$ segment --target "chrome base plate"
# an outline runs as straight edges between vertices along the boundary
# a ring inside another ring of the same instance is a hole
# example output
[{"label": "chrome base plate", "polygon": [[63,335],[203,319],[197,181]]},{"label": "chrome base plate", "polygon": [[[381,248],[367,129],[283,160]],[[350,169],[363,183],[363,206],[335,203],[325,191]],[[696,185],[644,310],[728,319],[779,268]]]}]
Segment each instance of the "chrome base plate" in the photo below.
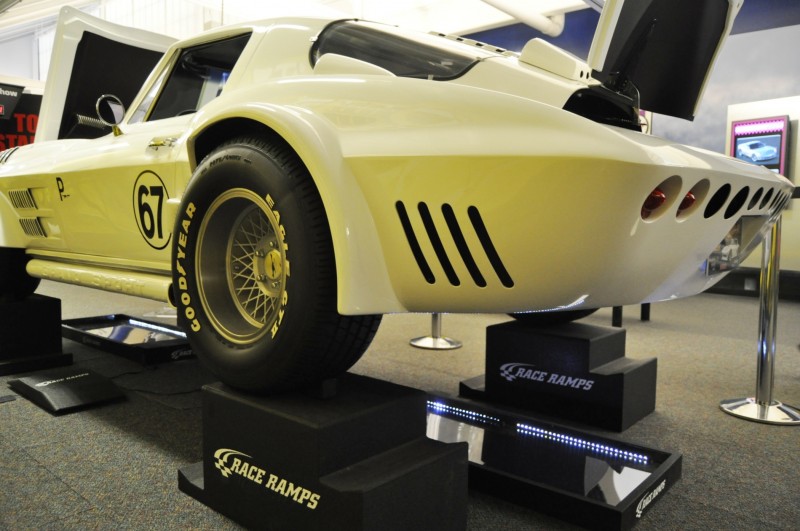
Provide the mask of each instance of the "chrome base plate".
[{"label": "chrome base plate", "polygon": [[412,339],[408,342],[413,346],[419,348],[433,350],[450,350],[460,348],[463,344],[459,341],[445,337],[424,336]]},{"label": "chrome base plate", "polygon": [[753,396],[748,398],[743,398],[724,400],[720,402],[720,408],[727,413],[734,416],[757,422],[779,425],[800,425],[800,410],[792,406],[787,405],[777,401],[772,401],[769,405],[759,404]]}]

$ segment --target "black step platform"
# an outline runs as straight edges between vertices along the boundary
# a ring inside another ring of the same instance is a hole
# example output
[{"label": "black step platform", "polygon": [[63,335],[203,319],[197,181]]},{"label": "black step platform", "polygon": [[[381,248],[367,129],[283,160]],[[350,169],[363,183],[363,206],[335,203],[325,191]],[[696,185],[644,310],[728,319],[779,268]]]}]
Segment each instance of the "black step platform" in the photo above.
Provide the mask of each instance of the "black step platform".
[{"label": "black step platform", "polygon": [[426,394],[418,390],[348,373],[339,380],[335,396],[324,399],[297,392],[268,397],[245,395],[218,383],[203,387],[203,461],[179,470],[179,489],[248,528],[276,530],[462,530],[466,528],[467,476],[467,444],[446,444],[426,438]]},{"label": "black step platform", "polygon": [[61,300],[54,298],[34,294],[20,301],[0,301],[0,376],[68,365],[72,364],[72,354],[62,352],[61,329]]},{"label": "black step platform", "polygon": [[637,360],[625,357],[625,330],[577,323],[538,328],[516,321],[488,326],[486,346],[486,374],[460,383],[460,395],[468,398],[487,401],[493,404],[505,404],[565,420],[622,432],[655,409],[657,365],[656,358]]}]

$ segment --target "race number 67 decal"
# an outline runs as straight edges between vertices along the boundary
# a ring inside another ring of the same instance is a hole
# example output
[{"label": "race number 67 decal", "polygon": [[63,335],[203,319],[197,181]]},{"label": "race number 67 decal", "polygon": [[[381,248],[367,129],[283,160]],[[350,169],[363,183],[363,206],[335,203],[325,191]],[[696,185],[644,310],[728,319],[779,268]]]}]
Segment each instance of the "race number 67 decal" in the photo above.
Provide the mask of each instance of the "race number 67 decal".
[{"label": "race number 67 decal", "polygon": [[169,198],[167,190],[159,176],[151,171],[144,171],[138,176],[133,189],[133,208],[138,228],[148,245],[156,249],[163,249],[169,244],[172,232],[164,227],[163,212],[164,205]]}]

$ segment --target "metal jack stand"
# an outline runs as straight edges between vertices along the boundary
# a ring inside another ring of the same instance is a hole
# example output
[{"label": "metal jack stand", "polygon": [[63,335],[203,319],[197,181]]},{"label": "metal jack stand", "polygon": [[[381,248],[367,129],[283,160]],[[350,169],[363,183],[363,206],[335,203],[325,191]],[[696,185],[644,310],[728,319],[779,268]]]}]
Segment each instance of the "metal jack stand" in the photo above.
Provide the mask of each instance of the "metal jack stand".
[{"label": "metal jack stand", "polygon": [[781,219],[779,218],[773,227],[771,233],[766,235],[763,243],[762,264],[760,279],[760,300],[757,380],[755,397],[723,400],[720,404],[720,408],[727,413],[745,419],[769,424],[790,425],[800,425],[800,410],[773,399],[774,369],[775,356],[778,297]]},{"label": "metal jack stand", "polygon": [[441,332],[441,313],[432,313],[432,332],[431,336],[425,336],[412,339],[409,341],[412,346],[419,348],[434,350],[448,350],[460,348],[462,344],[461,342],[447,337],[442,337]]}]

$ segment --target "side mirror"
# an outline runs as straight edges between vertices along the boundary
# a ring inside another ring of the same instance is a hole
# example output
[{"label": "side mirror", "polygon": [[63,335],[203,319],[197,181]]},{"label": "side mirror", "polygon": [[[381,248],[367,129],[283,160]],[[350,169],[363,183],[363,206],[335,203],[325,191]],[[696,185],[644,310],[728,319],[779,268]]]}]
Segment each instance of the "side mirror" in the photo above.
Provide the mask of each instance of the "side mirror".
[{"label": "side mirror", "polygon": [[111,127],[115,136],[120,136],[122,132],[119,126],[124,116],[125,111],[124,106],[120,99],[113,95],[105,94],[98,99],[95,107],[99,120],[105,125]]}]

